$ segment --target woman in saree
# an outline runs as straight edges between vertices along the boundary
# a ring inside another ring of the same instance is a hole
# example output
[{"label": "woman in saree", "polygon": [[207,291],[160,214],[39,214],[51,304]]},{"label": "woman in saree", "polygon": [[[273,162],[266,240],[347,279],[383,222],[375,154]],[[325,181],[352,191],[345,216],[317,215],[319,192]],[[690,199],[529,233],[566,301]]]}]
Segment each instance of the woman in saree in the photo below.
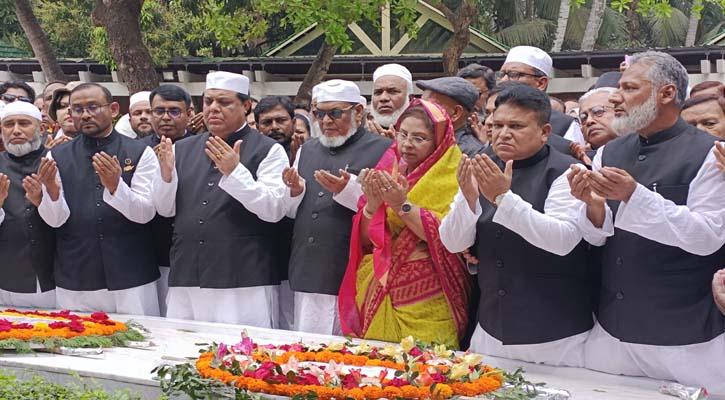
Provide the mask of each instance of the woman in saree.
[{"label": "woman in saree", "polygon": [[349,262],[339,295],[339,309],[343,333],[357,337],[395,342],[411,335],[425,342],[443,343],[456,348],[465,331],[471,280],[463,263],[457,255],[449,253],[440,241],[437,227],[449,209],[458,188],[456,173],[462,155],[456,144],[450,119],[443,109],[433,103],[416,98],[395,124],[396,141],[383,156],[375,169],[362,171],[360,178],[363,192],[353,224]]}]

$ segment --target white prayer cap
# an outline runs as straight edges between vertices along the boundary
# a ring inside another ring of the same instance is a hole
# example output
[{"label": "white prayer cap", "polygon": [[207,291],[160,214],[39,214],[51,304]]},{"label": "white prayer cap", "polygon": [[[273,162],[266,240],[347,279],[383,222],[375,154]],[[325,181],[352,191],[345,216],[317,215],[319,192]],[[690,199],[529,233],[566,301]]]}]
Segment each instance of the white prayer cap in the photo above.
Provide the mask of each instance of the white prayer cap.
[{"label": "white prayer cap", "polygon": [[321,84],[316,84],[318,85],[313,86],[311,93],[311,100],[312,102],[316,102],[317,96],[319,95],[320,87]]},{"label": "white prayer cap", "polygon": [[13,102],[6,105],[2,111],[2,115],[1,119],[4,119],[9,116],[16,115],[23,115],[31,117],[37,119],[38,121],[42,121],[42,116],[40,110],[33,104],[18,100]]},{"label": "white prayer cap", "polygon": [[511,62],[517,62],[525,64],[537,69],[544,73],[547,77],[551,75],[552,65],[552,59],[546,52],[536,47],[528,46],[517,46],[510,49],[504,62],[504,64]]},{"label": "white prayer cap", "polygon": [[363,107],[367,107],[367,101],[365,97],[364,96],[360,96],[359,99],[359,104],[363,105]]},{"label": "white prayer cap", "polygon": [[383,76],[395,76],[399,77],[412,84],[412,75],[410,71],[405,67],[401,65],[394,63],[386,64],[376,69],[373,75],[373,81],[375,81],[379,78]]},{"label": "white prayer cap", "polygon": [[149,102],[149,98],[151,93],[150,91],[142,91],[134,94],[130,97],[129,104],[129,108],[133,107],[136,104],[144,101]]},{"label": "white prayer cap", "polygon": [[239,74],[223,71],[217,71],[207,74],[206,79],[206,89],[222,89],[232,91],[246,95],[249,95],[249,80],[246,76]]},{"label": "white prayer cap", "polygon": [[329,81],[324,82],[319,85],[318,92],[316,98],[316,103],[340,101],[358,104],[360,100],[360,91],[358,87],[355,83],[344,80],[334,79]]}]

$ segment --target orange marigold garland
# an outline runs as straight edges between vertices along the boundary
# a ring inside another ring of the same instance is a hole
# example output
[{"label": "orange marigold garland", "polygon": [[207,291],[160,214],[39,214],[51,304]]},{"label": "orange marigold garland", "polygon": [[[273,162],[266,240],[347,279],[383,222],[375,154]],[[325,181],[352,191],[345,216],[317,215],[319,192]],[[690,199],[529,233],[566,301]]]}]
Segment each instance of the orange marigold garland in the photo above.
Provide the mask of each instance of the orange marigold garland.
[{"label": "orange marigold garland", "polygon": [[80,347],[89,340],[79,341],[73,339],[80,338],[98,338],[98,345],[110,346],[112,337],[117,342],[144,340],[142,333],[129,328],[126,324],[111,320],[105,313],[99,312],[88,315],[78,315],[70,313],[70,311],[50,312],[33,311],[23,312],[12,309],[0,310],[0,349],[12,349],[20,351],[30,351],[30,343],[41,343],[46,346],[58,342],[67,347],[75,347],[73,343],[78,342]]},{"label": "orange marigold garland", "polygon": [[357,345],[337,343],[326,345],[310,346],[299,343],[277,346],[256,344],[243,332],[241,342],[230,347],[222,343],[211,347],[196,360],[195,367],[201,377],[251,392],[270,394],[291,397],[313,393],[319,399],[325,400],[334,399],[374,400],[384,398],[421,399],[446,399],[456,396],[477,396],[497,390],[503,382],[502,371],[482,364],[480,355],[468,353],[458,355],[444,346],[424,346],[409,338],[404,339],[400,346],[373,347],[363,343]]}]

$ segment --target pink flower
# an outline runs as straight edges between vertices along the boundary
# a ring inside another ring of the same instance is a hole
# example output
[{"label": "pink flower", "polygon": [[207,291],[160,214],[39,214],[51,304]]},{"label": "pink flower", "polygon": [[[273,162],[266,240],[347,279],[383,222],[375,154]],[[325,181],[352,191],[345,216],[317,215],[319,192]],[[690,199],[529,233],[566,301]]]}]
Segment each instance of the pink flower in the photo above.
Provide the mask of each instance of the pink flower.
[{"label": "pink flower", "polygon": [[109,319],[108,315],[102,312],[98,312],[91,314],[90,318],[91,317],[94,320],[100,321],[104,321]]},{"label": "pink flower", "polygon": [[419,347],[413,347],[408,353],[414,357],[422,356],[421,355],[423,354]]},{"label": "pink flower", "polygon": [[254,344],[251,338],[247,337],[243,337],[242,341],[232,346],[232,350],[236,353],[242,354],[244,355],[251,356],[254,349]]},{"label": "pink flower", "polygon": [[314,375],[309,373],[300,373],[296,376],[295,383],[302,385],[320,385],[320,382],[317,376]]},{"label": "pink flower", "polygon": [[226,356],[228,348],[227,347],[224,343],[219,343],[217,351],[217,359],[221,360]]},{"label": "pink flower", "polygon": [[254,372],[254,378],[259,379],[265,380],[269,380],[274,374],[274,370],[276,365],[275,363],[270,361],[266,361],[259,366]]},{"label": "pink flower", "polygon": [[387,385],[398,387],[403,387],[401,386],[409,385],[409,382],[406,380],[402,379],[398,377],[396,377],[386,383],[388,384]]}]

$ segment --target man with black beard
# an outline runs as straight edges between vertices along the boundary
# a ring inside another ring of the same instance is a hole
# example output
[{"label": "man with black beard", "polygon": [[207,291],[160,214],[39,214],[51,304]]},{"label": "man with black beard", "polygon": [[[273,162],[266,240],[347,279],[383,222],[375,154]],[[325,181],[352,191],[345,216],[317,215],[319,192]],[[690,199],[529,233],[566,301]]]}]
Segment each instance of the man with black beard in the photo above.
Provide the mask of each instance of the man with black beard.
[{"label": "man with black beard", "polygon": [[261,99],[257,104],[254,110],[254,115],[257,122],[257,127],[260,133],[273,139],[283,146],[289,157],[290,155],[292,140],[295,128],[294,106],[288,97],[280,96],[269,96]]},{"label": "man with black beard", "polygon": [[591,171],[578,171],[569,175],[573,194],[587,205],[580,208],[579,224],[585,232],[604,232],[609,236],[602,250],[602,279],[597,322],[590,335],[586,348],[586,368],[618,374],[641,375],[706,387],[710,393],[725,394],[725,370],[722,365],[725,348],[725,316],[717,309],[711,288],[714,273],[722,266],[725,253],[725,176],[718,169],[713,149],[716,138],[688,124],[678,116],[686,96],[688,77],[686,69],[670,55],[658,52],[645,52],[633,56],[619,83],[619,89],[608,98],[614,106],[613,128],[621,135],[598,150]]},{"label": "man with black beard", "polygon": [[131,127],[136,134],[136,138],[143,138],[153,134],[153,127],[151,123],[151,108],[149,98],[150,94],[149,90],[136,93],[130,97],[129,106],[129,120]]},{"label": "man with black beard", "polygon": [[[362,120],[362,106],[359,102],[360,90],[354,83],[342,80],[332,80],[318,85],[315,90],[316,105],[313,112],[312,137],[300,148],[293,167],[285,169],[283,179],[288,188],[288,216],[295,219],[292,253],[289,266],[289,281],[294,294],[294,314],[295,330],[326,334],[341,334],[337,304],[337,296],[347,265],[352,218],[357,211],[357,201],[362,193],[356,176],[362,169],[374,167],[387,148],[392,144],[392,140],[366,130]],[[339,178],[328,171],[339,171]]]},{"label": "man with black beard", "polygon": [[57,306],[64,309],[159,316],[156,282],[159,276],[153,245],[151,226],[147,224],[156,213],[151,196],[153,178],[157,173],[159,165],[152,149],[140,142],[123,136],[113,129],[112,120],[118,114],[119,104],[114,101],[108,89],[96,83],[83,83],[72,90],[70,96],[70,109],[75,125],[83,135],[48,152],[47,158],[55,161],[58,169],[57,180],[61,193],[54,193],[44,183],[43,198],[37,210],[48,225],[57,228],[55,266]]},{"label": "man with black beard", "polygon": [[0,305],[10,307],[55,308],[55,283],[53,277],[53,266],[55,243],[55,231],[39,217],[37,209],[42,197],[42,182],[48,183],[48,190],[57,194],[59,189],[55,181],[56,168],[53,162],[44,158],[45,153],[40,126],[42,119],[41,112],[32,103],[17,101],[6,106],[3,111],[2,122],[2,140],[7,151],[0,154],[0,261]]},{"label": "man with black beard", "polygon": [[373,75],[373,86],[371,114],[374,119],[367,122],[369,131],[393,138],[390,128],[395,124],[402,113],[406,110],[413,95],[413,90],[412,76],[409,70],[403,66],[398,64],[386,64],[377,68]]}]

